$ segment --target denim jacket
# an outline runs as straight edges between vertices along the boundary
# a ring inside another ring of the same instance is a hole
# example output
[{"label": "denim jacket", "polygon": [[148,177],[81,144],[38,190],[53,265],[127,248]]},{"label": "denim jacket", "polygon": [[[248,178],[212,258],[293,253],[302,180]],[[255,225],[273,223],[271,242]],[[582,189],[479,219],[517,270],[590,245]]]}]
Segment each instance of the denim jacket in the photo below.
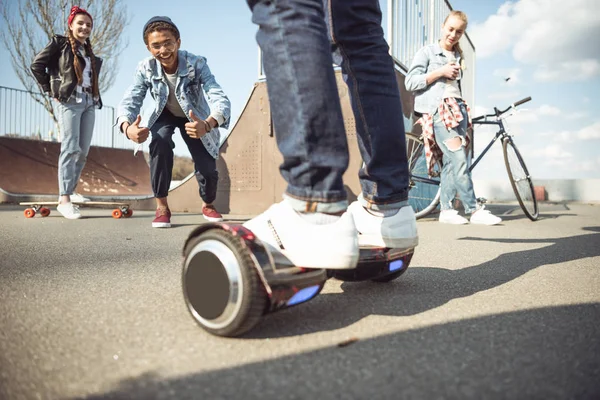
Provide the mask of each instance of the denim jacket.
[{"label": "denim jacket", "polygon": [[[443,51],[437,42],[436,43],[425,46],[417,52],[407,73],[405,80],[405,86],[408,91],[415,92],[415,98],[414,111],[425,114],[433,114],[437,108],[442,102],[448,79],[444,78],[439,79],[427,87],[426,76],[429,72],[439,69],[449,62]],[[460,57],[457,51],[455,55],[457,61],[460,65]],[[462,70],[460,70],[458,79],[460,88],[460,79],[462,79]]]},{"label": "denim jacket", "polygon": [[[190,110],[200,118],[205,119],[211,116],[220,123],[219,127],[228,128],[230,120],[230,102],[208,67],[206,58],[194,55],[183,50],[178,50],[178,76],[175,95],[185,114],[189,115]],[[163,111],[167,102],[169,90],[162,68],[154,57],[148,57],[140,62],[135,73],[134,82],[127,90],[118,107],[116,124],[119,128],[124,121],[132,123],[139,113],[148,89],[155,102],[155,106],[149,117],[144,116],[140,126],[151,128]],[[200,139],[207,150],[214,158],[218,158],[220,141],[220,133],[218,128],[214,128]],[[202,89],[207,94],[208,102],[203,94]]]}]

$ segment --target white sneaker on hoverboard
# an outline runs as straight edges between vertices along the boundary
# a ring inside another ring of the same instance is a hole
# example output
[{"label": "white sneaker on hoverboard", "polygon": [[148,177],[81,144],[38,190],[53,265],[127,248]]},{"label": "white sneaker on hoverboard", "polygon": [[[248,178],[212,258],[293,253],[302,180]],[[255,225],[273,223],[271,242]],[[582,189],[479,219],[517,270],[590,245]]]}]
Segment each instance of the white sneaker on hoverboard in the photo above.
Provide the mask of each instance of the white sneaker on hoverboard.
[{"label": "white sneaker on hoverboard", "polygon": [[335,222],[327,224],[314,224],[307,221],[284,200],[271,206],[268,210],[243,224],[247,228],[253,232],[271,252],[276,260],[282,256],[286,257],[288,262],[299,267],[325,269],[351,269],[356,267],[359,255],[357,232],[352,216],[346,212]]},{"label": "white sneaker on hoverboard", "polygon": [[358,239],[360,247],[415,248],[418,244],[418,237],[415,213],[411,206],[406,206],[399,209],[397,213],[387,217],[375,215],[366,210],[357,200],[349,206],[348,211],[352,214],[358,233]]}]

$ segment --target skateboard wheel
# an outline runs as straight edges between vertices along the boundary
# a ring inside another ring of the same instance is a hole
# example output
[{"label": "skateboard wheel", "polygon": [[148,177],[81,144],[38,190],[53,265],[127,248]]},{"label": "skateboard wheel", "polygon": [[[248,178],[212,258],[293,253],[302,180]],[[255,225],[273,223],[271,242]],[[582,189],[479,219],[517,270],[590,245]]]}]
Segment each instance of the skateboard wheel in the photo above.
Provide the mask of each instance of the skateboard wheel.
[{"label": "skateboard wheel", "polygon": [[30,208],[28,208],[24,210],[24,214],[26,218],[32,218],[34,217],[36,213],[34,209]]},{"label": "skateboard wheel", "polygon": [[43,207],[39,210],[41,216],[44,217],[45,217],[49,216],[51,212],[49,208]]},{"label": "skateboard wheel", "polygon": [[128,209],[123,213],[123,217],[128,218],[132,216],[133,215],[133,211],[132,209]]},{"label": "skateboard wheel", "polygon": [[121,210],[117,209],[116,209],[112,211],[112,217],[116,219],[118,219],[122,217],[123,216],[123,212]]},{"label": "skateboard wheel", "polygon": [[256,270],[249,250],[243,245],[242,240],[229,232],[218,229],[211,229],[190,240],[184,251],[184,258],[182,282],[185,301],[191,314],[203,329],[215,335],[232,337],[241,335],[251,329],[259,322],[267,307],[268,298]]}]

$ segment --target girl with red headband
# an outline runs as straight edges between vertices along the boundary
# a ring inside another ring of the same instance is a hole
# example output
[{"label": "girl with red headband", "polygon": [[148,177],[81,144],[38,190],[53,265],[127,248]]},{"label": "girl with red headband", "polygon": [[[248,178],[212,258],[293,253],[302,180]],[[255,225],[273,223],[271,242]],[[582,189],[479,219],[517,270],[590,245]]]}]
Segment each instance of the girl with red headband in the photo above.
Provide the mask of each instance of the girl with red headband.
[{"label": "girl with red headband", "polygon": [[57,113],[62,137],[58,168],[59,202],[57,209],[66,219],[77,219],[81,217],[78,207],[72,203],[89,200],[74,192],[85,164],[92,139],[95,120],[95,108],[102,108],[102,103],[99,91],[99,76],[102,60],[94,55],[89,37],[93,27],[93,17],[84,9],[74,5],[71,10],[68,20],[67,36],[55,35],[50,42],[35,58],[30,68],[42,91],[59,102]]}]

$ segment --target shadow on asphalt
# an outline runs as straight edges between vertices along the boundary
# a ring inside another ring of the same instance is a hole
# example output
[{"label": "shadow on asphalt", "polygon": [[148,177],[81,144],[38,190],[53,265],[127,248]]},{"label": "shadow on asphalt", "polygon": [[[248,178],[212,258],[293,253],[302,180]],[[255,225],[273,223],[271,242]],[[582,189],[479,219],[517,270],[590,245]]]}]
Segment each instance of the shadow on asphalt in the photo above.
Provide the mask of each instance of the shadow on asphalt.
[{"label": "shadow on asphalt", "polygon": [[90,400],[101,399],[268,399],[276,398],[363,399],[373,398],[382,399],[412,398],[417,399],[443,398],[448,399],[527,399],[534,398],[555,399],[576,398],[585,399],[600,398],[600,352],[600,304],[579,305],[545,308],[487,316],[386,335],[356,342],[344,347],[332,346],[300,354],[219,370],[172,378],[161,377],[159,373],[151,373],[120,382],[117,387],[107,392],[85,397]]},{"label": "shadow on asphalt", "polygon": [[592,233],[570,237],[550,239],[484,239],[477,237],[466,237],[458,240],[494,241],[505,243],[545,243],[549,245],[541,248],[505,253],[489,261],[457,270],[452,270],[430,266],[411,265],[405,274],[397,280],[387,284],[368,282],[342,282],[343,293],[325,293],[310,302],[295,308],[268,315],[245,337],[260,339],[272,337],[293,336],[344,328],[370,315],[410,316],[425,312],[443,305],[454,299],[465,297],[500,286],[517,278],[532,270],[545,265],[559,264],[584,258],[600,256],[600,227],[589,227],[583,229]]}]

